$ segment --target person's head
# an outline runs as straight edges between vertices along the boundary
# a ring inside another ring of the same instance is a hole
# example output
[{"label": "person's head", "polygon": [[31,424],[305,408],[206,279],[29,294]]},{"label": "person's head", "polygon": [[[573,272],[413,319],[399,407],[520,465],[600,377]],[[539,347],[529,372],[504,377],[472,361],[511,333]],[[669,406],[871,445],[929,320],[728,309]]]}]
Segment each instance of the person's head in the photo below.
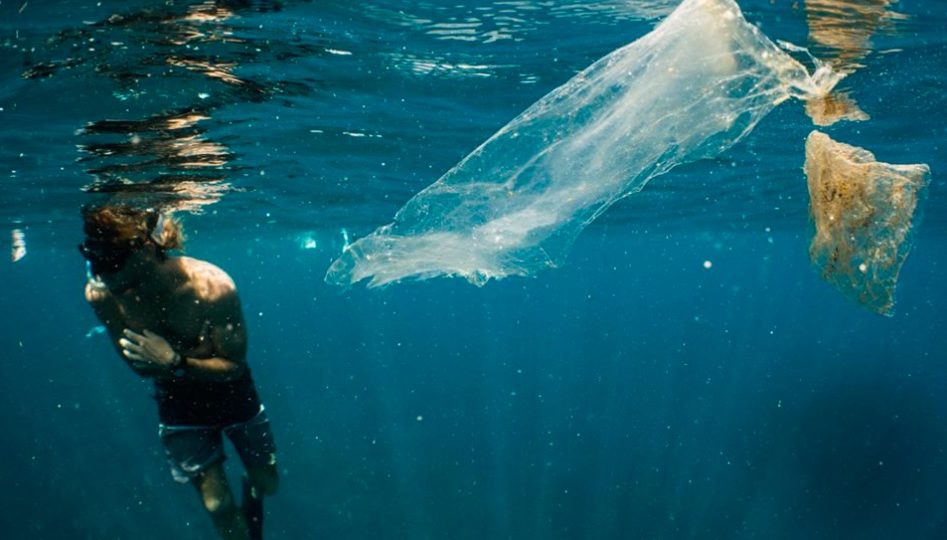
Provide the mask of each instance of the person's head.
[{"label": "person's head", "polygon": [[167,250],[180,249],[183,245],[183,234],[179,222],[152,209],[140,209],[125,205],[99,205],[84,207],[82,211],[85,240],[79,247],[80,251],[89,262],[92,275],[105,277],[120,272],[136,254],[153,254],[160,260],[165,259]]}]

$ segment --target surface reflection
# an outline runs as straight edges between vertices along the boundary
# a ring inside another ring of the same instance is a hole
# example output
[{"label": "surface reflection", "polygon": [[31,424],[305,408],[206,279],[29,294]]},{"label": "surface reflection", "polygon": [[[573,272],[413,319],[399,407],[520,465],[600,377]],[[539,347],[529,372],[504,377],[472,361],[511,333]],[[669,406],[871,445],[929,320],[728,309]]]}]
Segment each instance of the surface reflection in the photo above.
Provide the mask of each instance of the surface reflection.
[{"label": "surface reflection", "polygon": [[[381,2],[358,5],[358,17],[366,17],[376,23],[427,41],[439,51],[400,51],[389,54],[387,59],[401,72],[415,76],[471,79],[508,76],[519,80],[521,84],[535,84],[538,76],[523,71],[523,65],[510,62],[510,57],[502,54],[502,45],[540,39],[539,35],[564,23],[574,24],[589,23],[610,26],[630,21],[657,20],[668,15],[681,0],[606,0],[591,2],[571,2],[559,0],[496,0],[487,2],[449,3],[420,2],[412,3],[404,2],[397,6]],[[458,50],[478,51],[464,58]],[[451,46],[450,42],[468,42],[458,49]],[[478,44],[484,47],[475,49]]]},{"label": "surface reflection", "polygon": [[[816,55],[829,63],[838,71],[849,74],[863,67],[863,62],[872,49],[871,39],[878,31],[893,28],[893,23],[906,17],[888,9],[894,0],[806,0],[805,9],[811,47]],[[820,100],[813,100],[807,103],[806,111],[817,125],[826,126],[843,120],[852,121],[863,121],[869,119],[869,115],[862,110],[848,92],[840,90]]]},{"label": "surface reflection", "polygon": [[[205,112],[191,111],[158,115],[137,121],[123,121],[105,120],[92,123],[81,130],[83,136],[104,135],[122,139],[118,141],[85,144],[78,147],[85,154],[79,162],[94,165],[86,171],[93,176],[93,181],[83,188],[90,193],[135,194],[135,198],[142,199],[149,195],[163,206],[194,211],[205,205],[218,201],[224,194],[232,189],[225,172],[232,157],[231,151],[222,143],[207,139],[198,123],[210,118]],[[146,206],[155,205],[143,200]]]},{"label": "surface reflection", "polygon": [[816,52],[830,61],[835,69],[845,72],[851,72],[864,66],[862,62],[872,49],[871,38],[879,30],[891,28],[894,21],[903,20],[905,16],[889,10],[893,0],[806,0],[805,6],[810,39],[815,46]]},{"label": "surface reflection", "polygon": [[589,2],[518,0],[497,0],[489,2],[438,4],[430,2],[421,2],[395,7],[378,4],[358,6],[367,16],[377,21],[403,27],[423,33],[436,40],[459,41],[490,43],[507,40],[518,42],[527,39],[530,33],[557,20],[580,21],[586,19],[598,20],[611,24],[632,20],[655,20],[667,15],[679,4],[681,0],[604,0]]},{"label": "surface reflection", "polygon": [[235,153],[213,133],[215,113],[223,106],[264,101],[280,94],[305,94],[311,87],[299,82],[266,80],[239,74],[242,67],[317,53],[321,49],[288,40],[273,42],[258,36],[242,17],[252,12],[280,12],[282,4],[274,1],[209,0],[185,6],[170,4],[129,13],[116,13],[101,21],[60,33],[49,39],[42,53],[48,58],[32,62],[21,75],[28,80],[64,75],[71,69],[73,77],[109,79],[114,84],[112,97],[132,105],[121,112],[144,115],[127,119],[106,118],[89,123],[77,131],[80,164],[92,178],[83,190],[121,199],[123,203],[195,212],[217,201],[234,189],[229,178]]}]

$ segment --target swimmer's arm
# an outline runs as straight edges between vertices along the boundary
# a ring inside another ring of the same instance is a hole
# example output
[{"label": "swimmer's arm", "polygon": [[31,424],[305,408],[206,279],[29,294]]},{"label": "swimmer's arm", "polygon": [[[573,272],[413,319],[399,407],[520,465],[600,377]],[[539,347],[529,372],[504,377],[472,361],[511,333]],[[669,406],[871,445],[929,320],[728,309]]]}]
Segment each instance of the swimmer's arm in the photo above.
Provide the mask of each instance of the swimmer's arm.
[{"label": "swimmer's arm", "polygon": [[197,350],[208,350],[206,357],[177,352],[164,337],[148,329],[139,333],[127,328],[122,331],[122,337],[119,341],[123,356],[129,360],[131,365],[145,366],[159,378],[182,378],[207,381],[227,381],[239,378],[245,371],[246,338],[242,318],[239,311],[239,302],[234,294],[230,299],[205,302],[204,326],[199,336],[203,345]]},{"label": "swimmer's arm", "polygon": [[167,371],[160,367],[140,362],[133,361],[125,356],[120,340],[123,336],[125,325],[116,301],[108,289],[91,280],[86,283],[85,297],[99,320],[105,327],[108,332],[113,346],[119,355],[133,371],[141,377],[150,378],[162,375]]},{"label": "swimmer's arm", "polygon": [[211,341],[213,356],[198,358],[187,356],[182,358],[182,366],[187,377],[200,380],[217,381],[233,380],[242,376],[246,369],[246,360],[247,340],[245,326],[239,299],[235,288],[211,302],[205,304],[208,308],[207,316],[208,328],[205,338]]},{"label": "swimmer's arm", "polygon": [[181,300],[200,306],[199,312],[186,315],[203,321],[200,331],[191,337],[199,338],[200,344],[192,350],[174,350],[165,338],[147,329],[140,333],[123,329],[118,333],[125,336],[120,343],[124,350],[123,354],[133,360],[148,364],[163,378],[178,378],[209,381],[228,381],[240,378],[246,370],[246,332],[240,303],[235,284],[227,274],[212,264],[194,259],[181,258],[181,263],[189,279]]}]

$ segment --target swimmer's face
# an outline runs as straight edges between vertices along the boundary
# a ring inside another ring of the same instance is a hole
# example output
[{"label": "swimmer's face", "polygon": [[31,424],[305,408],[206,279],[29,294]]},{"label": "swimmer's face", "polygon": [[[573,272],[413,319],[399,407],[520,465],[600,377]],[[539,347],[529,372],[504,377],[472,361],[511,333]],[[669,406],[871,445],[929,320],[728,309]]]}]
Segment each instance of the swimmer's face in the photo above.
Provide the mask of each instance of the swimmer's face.
[{"label": "swimmer's face", "polygon": [[122,241],[116,242],[103,239],[89,237],[78,247],[83,256],[89,261],[92,273],[99,276],[114,274],[120,272],[137,248],[136,241]]},{"label": "swimmer's face", "polygon": [[160,220],[157,212],[149,210],[142,210],[121,206],[104,206],[83,209],[85,241],[77,247],[88,262],[90,273],[118,286],[130,279],[137,279],[139,272],[128,272],[137,267],[138,255],[154,252],[148,245],[155,245],[152,236]]}]

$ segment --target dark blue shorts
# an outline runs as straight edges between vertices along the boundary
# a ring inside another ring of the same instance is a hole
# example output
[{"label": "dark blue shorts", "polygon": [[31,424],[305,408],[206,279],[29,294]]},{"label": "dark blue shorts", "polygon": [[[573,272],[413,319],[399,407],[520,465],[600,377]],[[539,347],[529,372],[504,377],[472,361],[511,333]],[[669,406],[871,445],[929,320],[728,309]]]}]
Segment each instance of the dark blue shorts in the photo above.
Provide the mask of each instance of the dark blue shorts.
[{"label": "dark blue shorts", "polygon": [[173,477],[179,483],[186,483],[199,475],[214,464],[224,461],[223,440],[225,434],[233,445],[247,469],[274,466],[276,462],[276,448],[269,421],[262,404],[259,412],[247,421],[228,425],[202,426],[184,426],[159,424],[159,435],[164,446]]}]

